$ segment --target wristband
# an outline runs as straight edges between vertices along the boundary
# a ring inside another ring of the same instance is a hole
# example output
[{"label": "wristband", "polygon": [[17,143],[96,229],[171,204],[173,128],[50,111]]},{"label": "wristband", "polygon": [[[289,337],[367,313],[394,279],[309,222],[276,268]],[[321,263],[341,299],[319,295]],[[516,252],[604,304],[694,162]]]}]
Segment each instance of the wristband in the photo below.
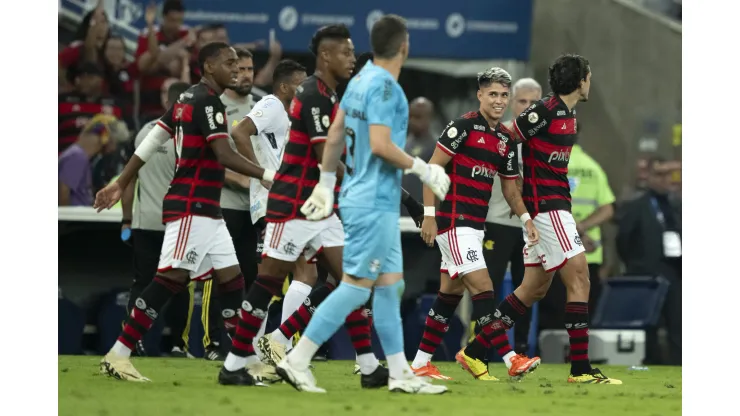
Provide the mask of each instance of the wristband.
[{"label": "wristband", "polygon": [[425,206],[424,209],[424,216],[434,217],[435,215],[435,207],[431,206]]},{"label": "wristband", "polygon": [[336,172],[325,172],[321,171],[319,183],[320,185],[332,190],[335,188],[337,180]]},{"label": "wristband", "polygon": [[519,217],[522,223],[523,224],[527,224],[525,223],[529,220],[531,220],[530,214],[528,213],[524,213]]},{"label": "wristband", "polygon": [[277,172],[271,169],[264,169],[264,171],[262,179],[263,180],[270,182],[274,182],[274,178]]}]

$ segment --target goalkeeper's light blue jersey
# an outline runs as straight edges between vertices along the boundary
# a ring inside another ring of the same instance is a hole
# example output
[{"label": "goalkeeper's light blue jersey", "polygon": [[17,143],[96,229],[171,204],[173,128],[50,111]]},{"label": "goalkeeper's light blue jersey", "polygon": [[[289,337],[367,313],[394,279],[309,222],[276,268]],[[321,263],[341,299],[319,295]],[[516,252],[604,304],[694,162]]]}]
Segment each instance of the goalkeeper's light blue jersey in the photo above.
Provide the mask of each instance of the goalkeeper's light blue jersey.
[{"label": "goalkeeper's light blue jersey", "polygon": [[340,104],[346,115],[344,120],[347,150],[346,164],[352,169],[352,174],[344,176],[339,201],[340,208],[370,208],[381,211],[400,212],[402,170],[398,169],[371,153],[369,126],[374,125],[388,126],[391,130],[391,141],[403,150],[406,141],[408,120],[408,101],[402,88],[387,70],[368,62],[350,82]]}]

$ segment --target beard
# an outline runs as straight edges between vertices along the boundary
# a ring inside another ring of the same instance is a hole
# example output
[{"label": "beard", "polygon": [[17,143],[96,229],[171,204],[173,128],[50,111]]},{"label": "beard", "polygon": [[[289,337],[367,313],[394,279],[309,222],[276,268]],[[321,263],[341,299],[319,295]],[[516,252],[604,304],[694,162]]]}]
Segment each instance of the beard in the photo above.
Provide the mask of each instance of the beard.
[{"label": "beard", "polygon": [[245,85],[237,85],[232,88],[229,88],[234,91],[239,95],[244,97],[250,94],[253,87],[253,85],[251,84],[247,84]]}]

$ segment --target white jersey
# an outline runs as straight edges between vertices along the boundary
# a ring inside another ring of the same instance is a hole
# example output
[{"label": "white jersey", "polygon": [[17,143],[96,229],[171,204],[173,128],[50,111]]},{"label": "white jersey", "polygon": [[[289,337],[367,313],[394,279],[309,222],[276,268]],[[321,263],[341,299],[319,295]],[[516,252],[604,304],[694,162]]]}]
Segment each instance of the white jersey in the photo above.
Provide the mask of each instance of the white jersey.
[{"label": "white jersey", "polygon": [[[271,94],[266,96],[256,103],[252,109],[247,115],[253,122],[257,129],[257,135],[252,137],[252,141],[254,152],[261,167],[277,171],[280,166],[284,149],[287,143],[290,130],[290,120],[287,112],[282,102],[275,95]],[[266,215],[267,202],[269,190],[262,186],[259,180],[252,178],[250,188],[250,212],[253,224]]]},{"label": "white jersey", "polygon": [[[522,227],[521,221],[515,216],[509,217],[511,210],[503,195],[499,181],[495,181],[492,189],[492,193],[489,202],[489,208],[486,218],[486,222],[515,227],[520,228]],[[522,144],[518,143],[518,157],[519,175],[523,175]],[[508,128],[509,126],[505,123]]]}]

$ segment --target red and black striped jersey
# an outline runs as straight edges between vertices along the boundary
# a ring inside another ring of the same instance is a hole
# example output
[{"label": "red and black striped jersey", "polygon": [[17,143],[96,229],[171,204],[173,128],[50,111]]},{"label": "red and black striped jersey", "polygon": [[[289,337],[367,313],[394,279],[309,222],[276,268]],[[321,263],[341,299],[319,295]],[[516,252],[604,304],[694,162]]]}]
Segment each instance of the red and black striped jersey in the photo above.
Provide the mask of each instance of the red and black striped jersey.
[{"label": "red and black striped jersey", "polygon": [[[337,112],[339,100],[335,92],[322,80],[315,76],[309,76],[299,87],[291,103],[289,111],[291,127],[281,164],[269,193],[266,217],[266,222],[281,222],[296,218],[306,218],[299,210],[311,194],[320,177],[320,173],[314,145],[326,141],[327,132]],[[341,185],[339,182],[335,188],[335,210]]]},{"label": "red and black striped jersey", "polygon": [[480,112],[469,112],[449,123],[443,131],[437,144],[440,149],[452,157],[445,169],[451,180],[450,188],[436,213],[439,234],[455,227],[469,227],[483,231],[496,173],[503,179],[516,179],[518,175],[518,161],[517,148],[510,133],[500,122],[492,129]]},{"label": "red and black striped jersey", "polygon": [[571,198],[569,182],[567,177],[569,160],[572,147],[576,140],[577,126],[575,108],[572,112],[559,96],[551,94],[534,104],[515,119],[514,128],[524,142],[522,148],[524,170],[523,199],[528,210],[533,217],[542,212],[557,210],[571,211]]},{"label": "red and black striped jersey", "polygon": [[189,88],[157,123],[169,132],[175,141],[176,158],[175,173],[163,203],[163,222],[167,223],[189,215],[221,218],[222,214],[220,205],[221,191],[224,181],[225,172],[210,145],[213,140],[229,138],[225,107],[216,92],[202,82]]},{"label": "red and black striped jersey", "polygon": [[68,146],[77,141],[80,132],[92,117],[100,113],[114,116],[118,118],[122,118],[122,109],[120,104],[116,99],[109,97],[103,97],[92,100],[78,93],[66,93],[58,95],[58,153],[61,154]]}]

